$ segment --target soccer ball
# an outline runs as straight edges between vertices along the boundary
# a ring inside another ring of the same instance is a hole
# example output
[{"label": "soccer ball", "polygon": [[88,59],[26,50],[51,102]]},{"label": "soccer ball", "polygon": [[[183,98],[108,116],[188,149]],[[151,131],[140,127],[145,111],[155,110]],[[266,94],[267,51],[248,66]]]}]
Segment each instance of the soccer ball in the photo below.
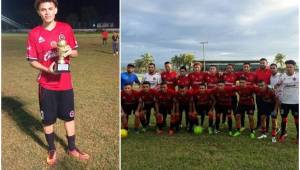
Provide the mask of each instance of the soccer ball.
[{"label": "soccer ball", "polygon": [[203,131],[203,128],[200,126],[195,126],[193,130],[194,130],[194,134],[196,135],[200,135]]},{"label": "soccer ball", "polygon": [[125,129],[121,129],[121,137],[122,139],[127,138],[128,134],[128,131]]}]

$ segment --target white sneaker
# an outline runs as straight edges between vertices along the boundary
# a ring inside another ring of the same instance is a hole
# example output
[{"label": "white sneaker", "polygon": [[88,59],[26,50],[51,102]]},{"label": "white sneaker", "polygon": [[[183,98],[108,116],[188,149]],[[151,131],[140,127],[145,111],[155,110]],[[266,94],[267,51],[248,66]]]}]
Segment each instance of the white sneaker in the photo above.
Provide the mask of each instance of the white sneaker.
[{"label": "white sneaker", "polygon": [[221,133],[220,132],[220,131],[215,129],[214,133],[217,134]]},{"label": "white sneaker", "polygon": [[272,137],[272,143],[276,143],[277,142],[276,137]]},{"label": "white sneaker", "polygon": [[265,134],[263,134],[256,139],[262,139],[267,138],[267,135]]}]

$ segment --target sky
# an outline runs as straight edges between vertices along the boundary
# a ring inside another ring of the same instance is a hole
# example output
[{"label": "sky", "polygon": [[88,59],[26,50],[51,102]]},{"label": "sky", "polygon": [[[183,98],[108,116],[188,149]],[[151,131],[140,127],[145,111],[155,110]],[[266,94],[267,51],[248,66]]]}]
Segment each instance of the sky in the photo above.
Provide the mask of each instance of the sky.
[{"label": "sky", "polygon": [[298,60],[298,0],[292,0],[285,1],[275,0],[191,0],[187,1],[179,0],[126,0],[121,1],[121,43],[122,65],[132,62],[146,52],[150,52],[154,57],[156,64],[161,65],[176,54],[185,53],[194,53],[197,59],[203,59],[203,53],[201,41],[208,41],[205,45],[205,58],[208,60],[241,60],[246,59],[255,60],[264,57],[273,62],[274,56],[279,52],[286,55],[288,59]]}]

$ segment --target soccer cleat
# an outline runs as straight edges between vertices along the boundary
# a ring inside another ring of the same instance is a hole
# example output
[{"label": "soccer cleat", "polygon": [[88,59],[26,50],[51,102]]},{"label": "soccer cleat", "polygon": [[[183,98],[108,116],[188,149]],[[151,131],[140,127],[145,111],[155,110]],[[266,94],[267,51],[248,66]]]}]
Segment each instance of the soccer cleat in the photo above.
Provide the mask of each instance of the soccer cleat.
[{"label": "soccer cleat", "polygon": [[50,150],[49,152],[48,150],[47,163],[47,164],[52,165],[54,165],[56,162],[56,150]]},{"label": "soccer cleat", "polygon": [[241,135],[241,132],[240,131],[236,131],[233,135],[233,137],[237,137]]},{"label": "soccer cleat", "polygon": [[241,127],[240,131],[243,132],[246,128],[245,127]]},{"label": "soccer cleat", "polygon": [[285,140],[286,136],[285,135],[281,135],[278,140],[279,142],[283,143]]},{"label": "soccer cleat", "polygon": [[71,156],[76,158],[80,160],[88,160],[90,157],[88,154],[81,151],[77,148],[73,149],[72,151],[68,150],[68,154]]},{"label": "soccer cleat", "polygon": [[146,128],[143,128],[142,127],[141,132],[145,133],[147,130]]},{"label": "soccer cleat", "polygon": [[253,133],[250,133],[250,137],[251,139],[255,139],[255,133],[251,132]]},{"label": "soccer cleat", "polygon": [[276,137],[272,137],[272,143],[276,143],[277,142]]},{"label": "soccer cleat", "polygon": [[221,132],[219,130],[215,129],[214,132],[215,134],[219,134]]},{"label": "soccer cleat", "polygon": [[168,132],[169,136],[171,136],[175,133],[174,132],[171,128]]},{"label": "soccer cleat", "polygon": [[260,135],[262,136],[257,137],[257,139],[262,139],[267,138],[267,135],[265,134]]},{"label": "soccer cleat", "polygon": [[229,131],[229,136],[233,136],[233,135],[232,131]]},{"label": "soccer cleat", "polygon": [[282,130],[279,128],[276,129],[276,134],[274,135],[280,134],[278,133]]},{"label": "soccer cleat", "polygon": [[157,129],[157,134],[160,135],[164,132],[163,131],[159,129]]},{"label": "soccer cleat", "polygon": [[208,129],[209,135],[212,135],[213,134],[213,130],[210,126]]}]

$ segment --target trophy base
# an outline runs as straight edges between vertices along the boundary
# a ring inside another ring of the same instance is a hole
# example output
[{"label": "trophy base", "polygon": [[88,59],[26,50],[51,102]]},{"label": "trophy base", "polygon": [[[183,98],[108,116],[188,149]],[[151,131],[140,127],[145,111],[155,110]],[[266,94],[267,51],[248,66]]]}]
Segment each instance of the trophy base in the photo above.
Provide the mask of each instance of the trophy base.
[{"label": "trophy base", "polygon": [[56,69],[55,71],[58,72],[69,72],[70,71],[69,66],[69,64],[59,64],[61,63],[57,64]]}]

